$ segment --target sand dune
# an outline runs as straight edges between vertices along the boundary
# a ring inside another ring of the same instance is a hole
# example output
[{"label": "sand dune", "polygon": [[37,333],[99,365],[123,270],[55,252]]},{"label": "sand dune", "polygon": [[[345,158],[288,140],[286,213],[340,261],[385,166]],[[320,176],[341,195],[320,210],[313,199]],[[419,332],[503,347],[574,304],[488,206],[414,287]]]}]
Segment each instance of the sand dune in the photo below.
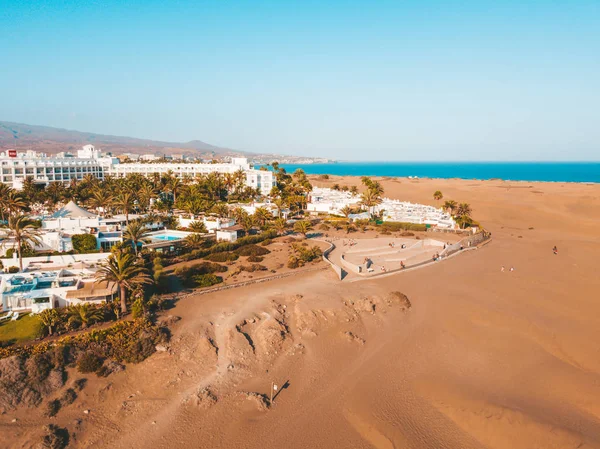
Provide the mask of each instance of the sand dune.
[{"label": "sand dune", "polygon": [[[493,241],[484,247],[423,269],[376,279],[341,284],[331,271],[320,271],[261,284],[182,300],[172,312],[183,318],[173,326],[174,334],[170,349],[107,379],[91,379],[78,406],[61,412],[56,422],[68,426],[87,407],[92,412],[80,425],[73,447],[116,448],[230,447],[243,448],[505,448],[600,448],[600,279],[597,260],[600,253],[600,186],[551,183],[518,183],[404,179],[383,181],[388,196],[433,204],[432,191],[441,190],[446,198],[471,203],[476,217],[493,233]],[[268,396],[271,381],[283,386],[271,407]],[[12,439],[15,447],[26,447],[27,431]],[[357,179],[332,177],[328,183],[359,184]],[[405,293],[412,307],[390,293],[395,291]],[[515,268],[515,272],[499,271],[502,265]],[[551,254],[553,245],[559,246],[559,256]],[[32,415],[31,425],[41,422]]]}]

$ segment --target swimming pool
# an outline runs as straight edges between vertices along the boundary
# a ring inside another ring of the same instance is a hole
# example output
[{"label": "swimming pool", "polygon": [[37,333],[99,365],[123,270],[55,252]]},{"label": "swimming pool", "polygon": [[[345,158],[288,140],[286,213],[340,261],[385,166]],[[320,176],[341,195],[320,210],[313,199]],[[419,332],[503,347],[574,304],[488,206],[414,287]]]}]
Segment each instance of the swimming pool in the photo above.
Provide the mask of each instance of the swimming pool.
[{"label": "swimming pool", "polygon": [[148,234],[147,237],[151,243],[157,243],[170,242],[181,241],[191,233],[182,231],[175,230],[160,230]]},{"label": "swimming pool", "polygon": [[151,236],[151,239],[155,240],[168,241],[180,240],[183,237],[168,235],[154,235],[156,236]]}]

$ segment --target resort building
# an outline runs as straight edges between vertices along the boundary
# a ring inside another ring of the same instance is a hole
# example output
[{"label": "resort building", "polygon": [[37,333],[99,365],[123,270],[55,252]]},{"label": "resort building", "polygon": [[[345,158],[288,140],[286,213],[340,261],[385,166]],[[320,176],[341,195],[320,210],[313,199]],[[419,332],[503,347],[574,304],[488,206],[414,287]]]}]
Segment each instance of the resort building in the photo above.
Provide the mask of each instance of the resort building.
[{"label": "resort building", "polygon": [[82,269],[75,271],[62,269],[55,271],[41,271],[29,273],[7,274],[0,274],[0,310],[12,312],[28,311],[38,313],[46,309],[64,307],[80,303],[101,303],[114,299],[117,294],[117,286],[104,283],[95,282],[93,271]]},{"label": "resort building", "polygon": [[77,157],[72,157],[65,155],[48,156],[34,151],[28,151],[19,153],[15,150],[9,150],[0,153],[0,182],[7,184],[16,189],[21,189],[26,178],[31,178],[36,183],[46,185],[51,182],[61,182],[68,184],[72,179],[81,180],[87,175],[91,175],[99,179],[103,179],[108,168],[114,163],[118,163],[118,159],[103,156],[100,151],[95,149],[93,145],[87,145],[77,152]]},{"label": "resort building", "polygon": [[[457,226],[451,215],[442,209],[431,206],[400,201],[387,198],[383,198],[381,203],[373,208],[374,214],[381,214],[383,221],[388,221],[421,224],[444,229],[453,229]],[[307,211],[315,213],[324,213],[343,216],[342,209],[347,206],[358,212],[361,207],[361,197],[352,193],[323,188],[314,187],[310,195]],[[349,218],[353,219],[368,218],[368,213],[350,214]]]},{"label": "resort building", "polygon": [[347,192],[325,188],[314,187],[309,196],[309,201],[307,205],[307,211],[310,212],[323,213],[337,215],[343,215],[341,211],[344,207],[359,208],[360,206],[360,197]]},{"label": "resort building", "polygon": [[[136,173],[146,176],[150,176],[156,173],[161,174],[172,173],[182,179],[190,178],[215,172],[220,173],[234,173],[240,171],[244,173],[246,186],[256,189],[263,195],[268,195],[275,183],[273,172],[253,169],[248,162],[247,158],[232,158],[230,163],[131,163],[120,163],[119,158],[106,156],[92,145],[86,145],[78,151],[76,157],[64,153],[57,155],[51,156],[33,151],[19,152],[15,150],[10,150],[0,153],[0,182],[7,184],[16,189],[21,189],[26,178],[31,178],[35,183],[47,185],[51,182],[62,182],[67,184],[73,180],[82,180],[87,174],[102,180],[108,175],[116,177],[124,177],[128,174]],[[142,155],[139,159],[154,160],[148,155]]]},{"label": "resort building", "polygon": [[280,211],[272,202],[267,201],[267,202],[238,203],[228,205],[230,209],[240,208],[246,212],[250,215],[252,215],[260,208],[264,208],[268,210],[273,216],[277,218],[280,214],[283,218],[287,219],[290,213],[290,208],[282,208]]},{"label": "resort building", "polygon": [[216,237],[217,241],[221,241],[234,242],[240,237],[244,236],[245,233],[241,225],[231,226],[226,228],[222,228],[216,231]]},{"label": "resort building", "polygon": [[214,172],[221,173],[234,173],[240,171],[244,172],[246,179],[246,185],[259,190],[262,195],[268,195],[274,185],[274,180],[273,173],[269,171],[252,169],[246,158],[232,158],[230,163],[219,163],[215,164],[209,163],[153,163],[149,164],[139,163],[114,164],[109,167],[108,174],[114,177],[124,177],[129,174],[134,173],[141,174],[148,177],[156,173],[161,174],[172,173],[180,179],[188,178],[193,180],[196,176],[209,174]]}]

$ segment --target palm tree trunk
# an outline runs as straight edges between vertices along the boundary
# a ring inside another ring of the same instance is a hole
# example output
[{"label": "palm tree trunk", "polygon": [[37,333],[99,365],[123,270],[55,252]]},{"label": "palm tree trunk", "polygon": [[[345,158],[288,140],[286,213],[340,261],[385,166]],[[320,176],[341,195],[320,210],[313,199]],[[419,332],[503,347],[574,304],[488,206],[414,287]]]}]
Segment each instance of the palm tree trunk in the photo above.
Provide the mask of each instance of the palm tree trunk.
[{"label": "palm tree trunk", "polygon": [[17,250],[19,261],[20,271],[23,272],[22,252],[21,247],[21,242],[19,238],[16,239],[17,245]]},{"label": "palm tree trunk", "polygon": [[127,312],[127,308],[126,297],[127,291],[125,285],[121,285],[120,288],[120,296],[121,310],[122,316],[126,314]]}]

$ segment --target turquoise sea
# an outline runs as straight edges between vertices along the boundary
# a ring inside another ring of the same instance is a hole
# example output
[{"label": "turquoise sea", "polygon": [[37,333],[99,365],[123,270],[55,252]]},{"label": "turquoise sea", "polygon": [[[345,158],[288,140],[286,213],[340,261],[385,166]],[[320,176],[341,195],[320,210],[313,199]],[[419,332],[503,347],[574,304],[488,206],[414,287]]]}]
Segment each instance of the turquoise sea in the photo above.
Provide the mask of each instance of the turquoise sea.
[{"label": "turquoise sea", "polygon": [[416,162],[340,162],[339,163],[294,165],[290,164],[282,164],[286,171],[292,172],[298,168],[302,169],[308,174],[319,174],[365,176],[405,177],[412,176],[423,178],[454,178],[486,180],[491,179],[498,179],[520,181],[580,182],[589,182],[600,183],[600,162],[451,162],[442,162],[436,163]]}]

